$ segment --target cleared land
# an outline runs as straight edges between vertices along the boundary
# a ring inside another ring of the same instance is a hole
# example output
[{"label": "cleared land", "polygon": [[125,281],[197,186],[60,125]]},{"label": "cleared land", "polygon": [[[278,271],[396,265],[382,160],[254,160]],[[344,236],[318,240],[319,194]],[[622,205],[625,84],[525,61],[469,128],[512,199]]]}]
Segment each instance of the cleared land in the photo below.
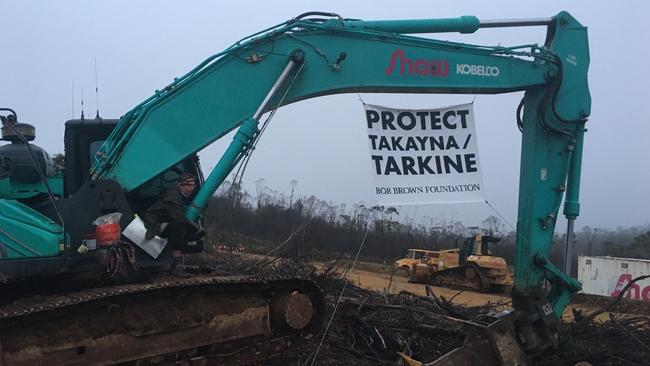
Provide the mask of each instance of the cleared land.
[{"label": "cleared land", "polygon": [[[321,334],[294,345],[288,352],[264,354],[268,365],[310,364],[317,357],[317,365],[395,365],[399,357],[397,352],[403,352],[418,360],[429,362],[461,345],[466,334],[456,325],[443,321],[447,316],[486,325],[495,321],[494,314],[509,308],[509,294],[479,293],[432,286],[432,296],[426,295],[426,285],[409,283],[405,275],[391,273],[391,265],[366,262],[359,262],[354,270],[350,270],[350,260],[306,263],[283,258],[224,251],[204,256],[204,263],[218,272],[299,276],[313,279],[326,295],[326,322],[329,332],[325,335]],[[559,331],[558,348],[549,349],[534,359],[533,366],[573,366],[582,361],[595,365],[647,365],[650,349],[649,305],[645,302],[624,300],[612,307],[613,298],[577,296],[564,316]],[[602,312],[593,322],[588,316],[595,312]],[[332,315],[340,295],[342,299],[336,312]],[[574,314],[573,309],[582,310],[581,314]]]}]

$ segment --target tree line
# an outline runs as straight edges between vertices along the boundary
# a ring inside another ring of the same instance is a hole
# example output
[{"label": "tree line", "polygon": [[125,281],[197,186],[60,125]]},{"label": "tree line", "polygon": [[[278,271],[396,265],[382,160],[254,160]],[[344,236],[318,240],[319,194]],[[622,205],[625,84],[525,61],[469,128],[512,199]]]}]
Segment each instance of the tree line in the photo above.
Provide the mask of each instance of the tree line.
[{"label": "tree line", "polygon": [[[394,207],[337,204],[319,199],[313,195],[296,197],[294,193],[298,182],[291,180],[289,193],[275,191],[265,186],[263,178],[255,182],[255,192],[251,194],[242,188],[241,184],[226,181],[211,199],[206,212],[206,223],[209,239],[218,243],[243,245],[247,250],[258,253],[266,253],[282,243],[282,248],[277,252],[287,255],[296,255],[310,259],[329,259],[340,255],[353,256],[363,240],[364,244],[361,255],[364,259],[390,262],[404,255],[409,248],[438,249],[448,249],[460,246],[465,237],[475,232],[481,232],[502,238],[495,254],[505,257],[509,264],[514,264],[515,232],[506,230],[501,219],[494,216],[487,217],[479,227],[467,227],[460,221],[446,221],[442,219],[432,219],[429,226],[401,218],[398,208]],[[607,255],[650,259],[650,225],[638,227],[607,229],[586,226],[577,231],[571,241],[574,248],[574,262],[578,255]],[[550,257],[551,261],[562,268],[566,235],[556,235]]]}]

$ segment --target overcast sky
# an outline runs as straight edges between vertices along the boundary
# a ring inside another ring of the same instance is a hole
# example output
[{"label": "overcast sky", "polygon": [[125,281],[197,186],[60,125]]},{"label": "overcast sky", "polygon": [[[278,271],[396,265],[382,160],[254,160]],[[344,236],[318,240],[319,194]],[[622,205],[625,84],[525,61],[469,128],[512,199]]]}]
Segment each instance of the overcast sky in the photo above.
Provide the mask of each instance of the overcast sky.
[{"label": "overcast sky", "polygon": [[[582,209],[577,226],[614,227],[650,224],[650,103],[648,96],[650,52],[646,44],[650,36],[647,20],[650,8],[647,1],[598,2],[592,1],[474,1],[228,1],[0,1],[0,106],[16,109],[22,121],[37,125],[37,143],[51,153],[63,152],[63,121],[79,116],[82,87],[87,118],[96,115],[94,62],[97,58],[100,113],[105,118],[117,118],[178,76],[182,75],[209,56],[220,51],[245,36],[310,10],[332,11],[348,18],[379,19],[436,18],[474,15],[482,19],[549,17],[565,9],[589,28],[591,60],[589,79],[593,105],[585,142],[581,195]],[[304,101],[280,109],[258,146],[246,173],[247,189],[254,191],[253,181],[262,177],[271,189],[288,192],[291,179],[298,180],[297,193],[349,205],[360,202],[374,205],[363,109],[356,94],[343,94]],[[516,223],[520,136],[515,124],[515,110],[522,95],[517,93],[494,96],[477,95],[475,107],[481,162],[488,199],[512,224]],[[514,45],[544,42],[544,27],[480,30],[472,35],[438,34],[434,38],[484,45]],[[460,204],[454,205],[403,207],[400,215],[425,223],[431,217],[461,220],[468,226],[477,225],[493,211],[484,204]],[[365,102],[405,108],[433,108],[472,101],[473,95],[429,95],[363,94]],[[223,142],[200,153],[204,170],[213,166],[224,146]],[[558,222],[558,230],[564,231],[564,221]]]}]

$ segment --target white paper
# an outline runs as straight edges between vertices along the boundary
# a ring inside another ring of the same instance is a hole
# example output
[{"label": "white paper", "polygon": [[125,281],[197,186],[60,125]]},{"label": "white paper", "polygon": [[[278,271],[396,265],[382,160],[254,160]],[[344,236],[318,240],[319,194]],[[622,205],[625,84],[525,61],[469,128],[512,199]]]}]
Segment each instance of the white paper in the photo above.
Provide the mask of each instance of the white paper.
[{"label": "white paper", "polygon": [[137,215],[134,220],[123,230],[123,235],[125,236],[134,243],[155,259],[157,259],[160,254],[164,249],[167,243],[167,239],[156,236],[149,240],[145,240],[146,231],[147,231],[143,222]]}]

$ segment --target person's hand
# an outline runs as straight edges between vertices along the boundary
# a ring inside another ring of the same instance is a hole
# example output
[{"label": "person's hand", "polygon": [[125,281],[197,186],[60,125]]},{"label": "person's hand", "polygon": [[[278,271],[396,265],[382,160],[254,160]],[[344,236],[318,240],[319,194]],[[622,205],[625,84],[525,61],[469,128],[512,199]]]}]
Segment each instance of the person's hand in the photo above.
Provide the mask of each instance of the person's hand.
[{"label": "person's hand", "polygon": [[206,231],[205,228],[203,228],[199,220],[198,222],[193,222],[191,223],[195,230],[194,235],[196,235],[198,237],[202,237],[204,236]]}]

